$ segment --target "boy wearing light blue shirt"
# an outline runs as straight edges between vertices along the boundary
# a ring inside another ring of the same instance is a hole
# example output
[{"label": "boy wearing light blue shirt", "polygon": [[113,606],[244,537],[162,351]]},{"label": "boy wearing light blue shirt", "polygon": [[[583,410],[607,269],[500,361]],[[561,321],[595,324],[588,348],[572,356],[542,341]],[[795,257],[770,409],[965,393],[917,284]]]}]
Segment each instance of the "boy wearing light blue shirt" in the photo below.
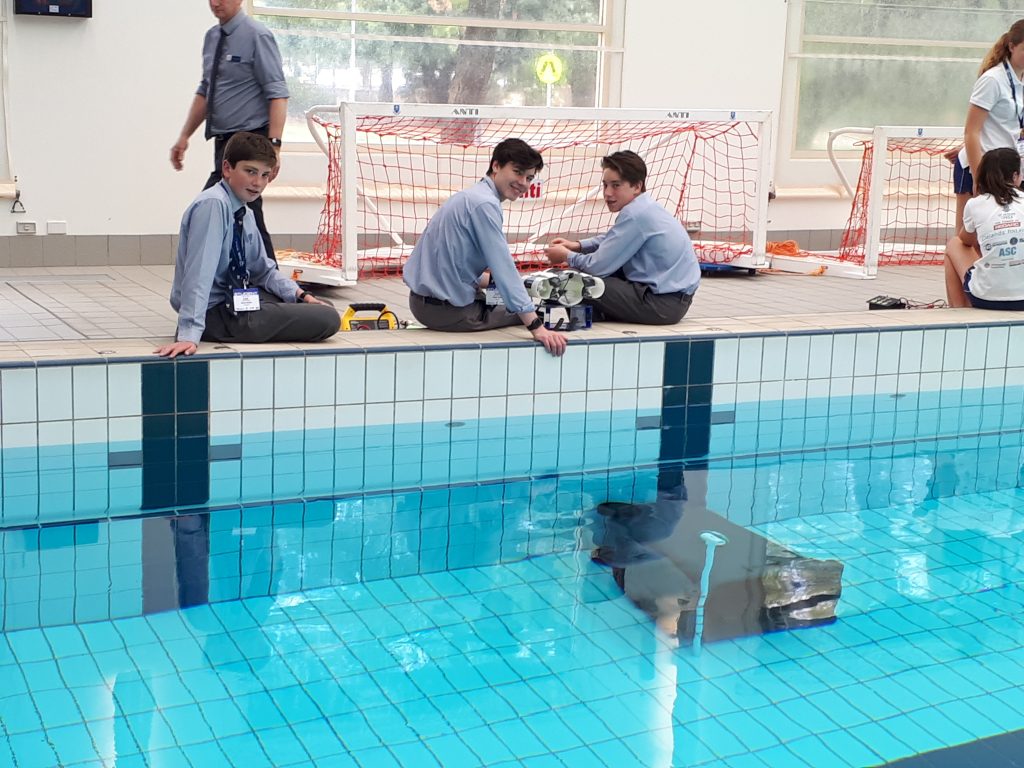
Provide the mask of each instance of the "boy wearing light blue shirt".
[{"label": "boy wearing light blue shirt", "polygon": [[[433,330],[459,332],[487,330],[522,324],[553,355],[563,355],[567,342],[565,335],[545,328],[516,268],[503,229],[502,202],[516,199],[526,192],[536,173],[543,169],[543,160],[539,153],[522,140],[509,137],[495,147],[486,176],[474,186],[455,194],[435,213],[419,238],[403,270],[403,279],[410,290],[410,311],[420,323]],[[506,306],[487,306],[480,292],[489,280],[496,285]]]},{"label": "boy wearing light blue shirt", "polygon": [[156,353],[170,358],[196,353],[200,340],[228,343],[301,342],[323,341],[337,332],[341,321],[337,311],[284,276],[269,258],[248,204],[258,198],[267,184],[276,160],[275,148],[265,136],[244,132],[235,134],[225,147],[221,182],[199,194],[186,211],[182,220],[170,302],[179,316],[174,342],[161,346]]},{"label": "boy wearing light blue shirt", "polygon": [[609,211],[619,214],[612,228],[604,234],[578,242],[556,237],[546,249],[547,260],[554,265],[563,264],[604,279],[605,290],[600,298],[586,300],[595,308],[595,318],[637,324],[673,324],[679,322],[688,310],[700,280],[700,268],[689,236],[679,221],[646,193],[646,165],[636,153],[627,150],[614,153],[602,159],[604,199]]}]

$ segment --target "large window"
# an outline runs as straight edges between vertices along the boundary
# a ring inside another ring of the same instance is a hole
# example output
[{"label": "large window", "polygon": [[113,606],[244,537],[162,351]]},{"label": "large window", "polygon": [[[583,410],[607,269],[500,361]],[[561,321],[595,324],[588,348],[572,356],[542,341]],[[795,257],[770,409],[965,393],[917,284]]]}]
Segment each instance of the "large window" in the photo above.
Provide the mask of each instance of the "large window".
[{"label": "large window", "polygon": [[969,94],[982,58],[999,36],[1024,12],[1019,3],[1008,0],[794,0],[791,20],[801,25],[794,35],[791,27],[789,58],[796,77],[797,115],[793,132],[793,155],[807,156],[824,150],[829,130],[844,126],[904,125],[921,126],[950,126],[963,125]]},{"label": "large window", "polygon": [[[282,55],[292,97],[288,106],[291,120],[300,119],[303,111],[314,104],[334,104],[340,100],[409,103],[438,103],[575,106],[592,107],[601,103],[603,57],[608,51],[605,0],[336,0],[251,0],[250,12],[275,33]],[[546,79],[555,81],[545,84],[538,76],[538,61]],[[558,60],[540,59],[552,53]]]}]

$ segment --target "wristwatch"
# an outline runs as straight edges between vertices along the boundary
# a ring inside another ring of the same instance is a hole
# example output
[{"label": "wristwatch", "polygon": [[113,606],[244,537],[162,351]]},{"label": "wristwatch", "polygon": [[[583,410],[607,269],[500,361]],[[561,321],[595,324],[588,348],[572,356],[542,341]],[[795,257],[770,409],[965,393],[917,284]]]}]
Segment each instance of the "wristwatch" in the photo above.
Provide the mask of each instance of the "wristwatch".
[{"label": "wristwatch", "polygon": [[309,291],[301,290],[297,297],[297,302],[301,302],[304,301],[305,297],[313,295]]},{"label": "wristwatch", "polygon": [[282,140],[279,138],[270,138],[269,140],[272,146],[276,148],[282,148]]},{"label": "wristwatch", "polygon": [[544,321],[542,317],[538,315],[533,321],[526,326],[526,329],[531,332],[539,328],[544,325]]}]

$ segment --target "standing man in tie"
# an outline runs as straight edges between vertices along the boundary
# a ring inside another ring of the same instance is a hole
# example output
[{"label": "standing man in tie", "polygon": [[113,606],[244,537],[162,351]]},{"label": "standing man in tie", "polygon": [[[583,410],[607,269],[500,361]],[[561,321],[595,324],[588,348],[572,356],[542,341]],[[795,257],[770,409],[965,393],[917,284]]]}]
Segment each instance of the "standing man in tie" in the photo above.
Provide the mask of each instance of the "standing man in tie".
[{"label": "standing man in tie", "polygon": [[266,137],[253,133],[237,132],[223,150],[222,181],[200,193],[183,215],[170,302],[179,315],[175,340],[155,351],[164,358],[195,354],[200,340],[228,343],[291,342],[313,342],[325,340],[337,332],[341,321],[337,311],[284,276],[267,256],[263,242],[258,235],[251,206],[269,182],[277,159],[275,149]]},{"label": "standing man in tie", "polygon": [[[214,167],[204,190],[220,182],[224,149],[230,137],[241,130],[267,136],[275,148],[277,159],[270,177],[271,182],[279,171],[281,142],[287,111],[288,92],[279,51],[272,33],[263,25],[247,17],[241,9],[243,0],[209,0],[209,5],[219,24],[208,30],[204,39],[202,78],[191,105],[179,138],[171,148],[170,159],[175,170],[181,170],[190,137],[205,120],[205,139],[214,138]],[[272,242],[264,221],[261,197],[249,203],[269,258],[276,261]]]}]

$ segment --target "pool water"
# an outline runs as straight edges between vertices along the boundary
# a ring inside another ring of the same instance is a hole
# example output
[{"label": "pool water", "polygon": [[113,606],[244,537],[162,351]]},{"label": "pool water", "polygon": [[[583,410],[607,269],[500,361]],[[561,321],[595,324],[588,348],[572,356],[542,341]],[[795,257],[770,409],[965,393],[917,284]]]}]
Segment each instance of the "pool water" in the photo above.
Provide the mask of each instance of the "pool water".
[{"label": "pool water", "polygon": [[[1018,488],[1020,433],[962,441],[951,451],[932,442],[868,449],[868,456],[828,449],[639,469],[592,472],[220,509],[203,509],[3,530],[4,629],[0,642],[0,764],[19,766],[600,766],[871,766],[1024,729],[1024,598],[1021,585],[1024,490]],[[630,591],[631,574],[667,568],[663,593],[672,605],[678,588],[672,552],[662,547],[676,524],[704,510],[808,558],[842,562],[842,585],[834,620],[799,629],[747,632],[694,647]],[[658,498],[667,471],[687,490],[673,495],[677,515],[666,529],[639,539],[647,555],[615,568],[593,559],[598,536],[593,509],[610,500],[643,506]]]}]

